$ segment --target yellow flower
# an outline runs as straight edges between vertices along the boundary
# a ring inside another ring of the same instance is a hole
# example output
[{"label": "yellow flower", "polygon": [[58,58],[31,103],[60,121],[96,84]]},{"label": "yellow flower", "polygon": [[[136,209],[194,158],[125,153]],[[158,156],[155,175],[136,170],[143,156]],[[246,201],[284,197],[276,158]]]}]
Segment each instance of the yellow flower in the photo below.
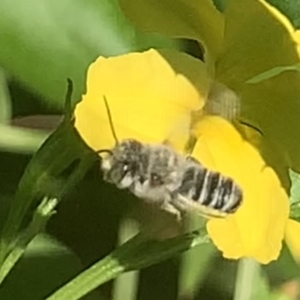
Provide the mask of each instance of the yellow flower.
[{"label": "yellow flower", "polygon": [[[188,1],[152,0],[150,5],[147,0],[130,1],[121,0],[124,9],[136,22],[145,28],[173,35],[193,38],[204,44],[206,50],[204,63],[179,52],[150,50],[144,53],[136,53],[110,58],[100,58],[89,68],[86,94],[75,110],[75,126],[86,143],[95,151],[113,147],[115,143],[104,105],[104,97],[107,99],[112,116],[118,139],[135,138],[143,142],[158,143],[168,140],[176,150],[182,151],[188,138],[192,113],[202,108],[212,85],[212,79],[230,88],[241,97],[241,118],[261,129],[265,138],[269,140],[289,158],[289,162],[276,159],[273,149],[259,144],[253,137],[243,136],[230,123],[219,117],[201,117],[192,129],[197,137],[197,142],[192,154],[207,167],[232,177],[244,190],[244,203],[235,214],[224,219],[213,219],[208,222],[207,228],[212,240],[225,257],[235,259],[245,256],[252,257],[262,263],[267,263],[278,257],[284,235],[294,251],[300,251],[300,245],[296,238],[300,233],[300,225],[296,222],[288,219],[289,204],[287,194],[281,185],[286,186],[285,173],[277,170],[281,165],[288,166],[300,171],[300,145],[298,119],[300,112],[298,97],[300,93],[299,74],[287,72],[256,85],[245,84],[247,80],[258,74],[277,66],[291,65],[299,62],[298,35],[289,22],[281,13],[263,0],[232,0],[223,14],[217,11],[210,0],[199,1],[193,0]],[[268,163],[261,157],[266,151]],[[170,6],[172,6],[172,14],[167,13]],[[165,5],[166,11],[161,10]]]},{"label": "yellow flower", "polygon": [[[280,161],[276,159],[271,148],[260,149],[261,153],[266,151],[272,167],[277,170],[281,164],[300,172],[300,128],[299,124],[300,106],[299,98],[300,90],[300,74],[296,72],[286,72],[256,84],[247,84],[246,81],[259,74],[279,66],[291,66],[299,63],[299,34],[284,15],[264,0],[232,0],[226,2],[226,7],[223,13],[218,11],[211,0],[204,0],[200,2],[196,0],[183,1],[163,0],[119,0],[125,14],[143,29],[173,36],[190,38],[198,41],[205,47],[205,63],[210,76],[216,81],[233,90],[241,99],[241,114],[240,118],[260,129],[266,139],[272,142],[274,147],[283,154]],[[229,141],[233,136],[228,134],[227,146],[222,142],[222,134],[218,135],[203,125],[207,129],[202,131],[200,139],[204,139],[208,142],[220,139],[220,144],[227,149],[226,155],[219,150],[210,154],[204,149],[194,151],[200,160],[207,161],[208,165],[233,176],[246,190],[245,203],[234,217],[223,220],[209,221],[208,228],[212,238],[225,257],[237,258],[243,256],[251,256],[264,263],[277,258],[284,234],[293,249],[300,249],[299,240],[295,240],[297,229],[300,236],[300,230],[294,221],[288,220],[288,206],[287,195],[282,189],[276,174],[249,145],[241,142],[234,143]],[[229,127],[224,124],[218,124],[219,131],[224,133]],[[239,166],[241,174],[237,170],[225,169],[231,165]],[[215,165],[209,162],[209,158],[219,162]],[[280,180],[284,183],[285,179],[279,171]],[[199,142],[197,147],[209,147]],[[242,158],[247,159],[249,163],[242,162]],[[233,127],[229,131],[233,134]],[[248,138],[250,142],[255,142]]]},{"label": "yellow flower", "polygon": [[230,123],[219,117],[204,117],[196,126],[195,130],[199,137],[193,152],[193,156],[203,163],[207,168],[218,171],[234,179],[242,188],[244,197],[242,205],[235,214],[224,219],[213,219],[208,221],[207,228],[209,233],[214,243],[224,254],[226,258],[236,259],[244,256],[253,257],[262,263],[266,263],[277,258],[279,254],[289,211],[288,197],[273,169],[266,165],[257,149],[246,141],[242,137]]},{"label": "yellow flower", "polygon": [[[89,147],[96,151],[102,149],[112,148],[116,142],[113,137],[112,130],[108,121],[108,114],[104,105],[104,96],[107,100],[118,139],[135,138],[143,142],[152,142],[161,143],[171,137],[170,143],[175,145],[178,149],[182,149],[188,136],[191,115],[191,111],[201,109],[207,96],[210,81],[203,63],[185,54],[169,51],[160,51],[150,50],[143,53],[132,53],[116,57],[106,58],[100,57],[89,67],[87,79],[87,93],[76,107],[75,112],[75,126],[83,139]],[[183,69],[185,73],[173,69],[164,58],[176,60],[178,69]],[[190,82],[189,77],[198,82],[194,85]],[[176,135],[172,134],[174,129],[179,130]]]},{"label": "yellow flower", "polygon": [[[135,138],[143,142],[159,143],[172,138],[172,130],[182,124],[189,129],[191,113],[201,108],[211,83],[205,71],[201,72],[202,63],[184,54],[175,54],[171,52],[165,52],[164,56],[177,55],[177,59],[186,67],[185,75],[178,73],[172,69],[159,52],[151,50],[144,53],[132,53],[127,55],[111,58],[100,58],[90,66],[88,73],[87,93],[76,107],[75,114],[75,126],[87,145],[95,151],[106,148],[112,148],[115,144],[104,104],[103,96],[107,99],[118,139]],[[232,177],[241,185],[245,194],[244,204],[236,214],[223,220],[210,220],[208,224],[208,231],[217,247],[224,252],[224,256],[230,258],[238,258],[242,256],[253,256],[258,260],[265,263],[277,257],[279,252],[285,225],[288,215],[288,202],[287,197],[274,171],[266,165],[256,149],[243,139],[230,123],[218,117],[204,117],[193,127],[198,139],[192,155],[200,160],[206,167]],[[178,150],[182,150],[184,144],[188,137],[189,132],[184,130],[182,135],[175,134],[173,138],[180,137],[179,142],[174,140],[174,146]],[[197,89],[191,82],[191,78],[198,83]],[[275,227],[273,223],[276,218]]]}]

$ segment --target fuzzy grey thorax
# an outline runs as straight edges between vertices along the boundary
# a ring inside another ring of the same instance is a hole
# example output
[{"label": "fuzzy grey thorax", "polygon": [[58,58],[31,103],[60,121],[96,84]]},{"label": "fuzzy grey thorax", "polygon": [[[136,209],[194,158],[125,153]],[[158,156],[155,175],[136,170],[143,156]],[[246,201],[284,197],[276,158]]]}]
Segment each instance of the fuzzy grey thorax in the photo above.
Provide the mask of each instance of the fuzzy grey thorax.
[{"label": "fuzzy grey thorax", "polygon": [[149,144],[144,146],[142,153],[142,161],[140,165],[140,176],[131,189],[132,192],[139,197],[155,201],[164,201],[169,198],[173,190],[175,190],[180,184],[182,175],[181,173],[182,167],[185,163],[185,159],[167,146],[163,145],[151,145]]}]

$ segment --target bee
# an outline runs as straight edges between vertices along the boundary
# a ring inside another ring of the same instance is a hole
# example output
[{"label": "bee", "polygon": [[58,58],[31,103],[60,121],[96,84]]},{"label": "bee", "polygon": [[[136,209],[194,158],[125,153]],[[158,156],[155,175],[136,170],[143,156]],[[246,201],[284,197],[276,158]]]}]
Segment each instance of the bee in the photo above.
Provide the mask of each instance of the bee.
[{"label": "bee", "polygon": [[106,98],[104,96],[104,100],[113,135],[116,142],[115,146],[111,149],[98,150],[98,153],[107,153],[100,162],[104,180],[113,184],[120,189],[127,189],[136,196],[157,205],[162,209],[176,216],[177,219],[181,219],[182,215],[190,211],[195,211],[206,217],[216,217],[221,218],[226,216],[235,212],[241,204],[243,196],[241,188],[231,178],[207,169],[197,160],[189,156],[186,157],[177,152],[169,146],[164,144],[150,144],[142,143],[134,139],[125,139],[119,142],[114,129],[112,119]]},{"label": "bee", "polygon": [[187,157],[187,162],[184,169],[180,187],[174,191],[173,202],[178,209],[182,211],[196,211],[204,216],[209,217],[221,218],[233,213],[239,208],[242,203],[243,195],[242,190],[239,186],[232,178],[225,176],[220,173],[209,170],[202,165],[195,159],[191,157]]}]

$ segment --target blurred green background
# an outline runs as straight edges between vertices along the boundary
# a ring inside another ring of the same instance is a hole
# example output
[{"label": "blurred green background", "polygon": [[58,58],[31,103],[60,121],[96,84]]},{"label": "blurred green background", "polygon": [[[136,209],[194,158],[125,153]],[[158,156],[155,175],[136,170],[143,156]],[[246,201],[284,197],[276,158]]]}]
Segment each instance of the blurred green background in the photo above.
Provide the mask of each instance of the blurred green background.
[{"label": "blurred green background", "polygon": [[[198,57],[202,57],[201,48],[191,41],[170,40],[159,35],[147,34],[140,31],[124,17],[116,0],[91,0],[87,1],[71,0],[38,0],[18,1],[0,0],[0,187],[0,227],[4,224],[12,200],[24,171],[34,153],[60,123],[64,112],[64,104],[67,85],[66,78],[72,78],[74,85],[73,103],[78,102],[85,91],[85,77],[88,66],[99,56],[112,56],[134,51],[139,51],[154,47],[164,47],[180,49]],[[46,233],[35,239],[24,256],[0,288],[0,300],[38,300],[43,299],[57,288],[85,268],[111,252],[121,240],[126,240],[135,230],[131,219],[127,217],[131,210],[136,204],[136,199],[102,182],[99,170],[99,162],[95,159],[90,169],[80,181],[63,195],[63,200],[59,205],[57,214],[48,222]],[[242,270],[237,262],[223,260],[211,244],[198,247],[181,256],[143,270],[139,273],[134,272],[123,275],[116,281],[104,285],[83,299],[144,300],[152,300],[233,299],[236,285],[236,274]],[[280,299],[270,293],[270,287],[279,287],[286,282],[299,277],[299,269],[286,248],[279,260],[265,268],[256,276],[257,280],[255,299]],[[271,1],[288,15],[297,27],[300,23],[300,11],[298,1]],[[64,185],[64,177],[73,171],[71,163],[68,169],[59,169],[60,176],[50,189],[55,191]],[[222,10],[226,1],[216,1],[216,5]],[[73,133],[74,143],[82,144],[80,139]],[[30,208],[25,218],[30,219],[32,211]],[[55,156],[62,155],[56,151]],[[73,152],[71,148],[66,153]]]}]

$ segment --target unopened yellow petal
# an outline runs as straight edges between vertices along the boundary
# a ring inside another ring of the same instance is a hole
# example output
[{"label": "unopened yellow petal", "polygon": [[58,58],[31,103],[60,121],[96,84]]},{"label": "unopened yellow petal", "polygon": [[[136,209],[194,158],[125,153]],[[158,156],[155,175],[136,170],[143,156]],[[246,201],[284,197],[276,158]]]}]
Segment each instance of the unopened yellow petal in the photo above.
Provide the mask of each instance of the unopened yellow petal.
[{"label": "unopened yellow petal", "polygon": [[287,223],[285,234],[285,239],[292,253],[297,260],[300,260],[300,223],[294,220],[290,219],[289,219]]},{"label": "unopened yellow petal", "polygon": [[193,156],[210,169],[218,171],[232,178],[239,184],[243,191],[244,196],[243,203],[236,213],[224,219],[210,219],[206,227],[214,243],[223,253],[224,257],[228,258],[237,259],[241,257],[252,257],[262,263],[267,263],[277,258],[280,252],[286,221],[288,217],[288,198],[276,174],[273,169],[267,166],[257,150],[240,136],[240,135],[230,123],[219,117],[205,117],[195,126],[195,131],[199,137],[193,153]]},{"label": "unopened yellow petal", "polygon": [[[200,61],[179,52],[150,50],[143,53],[135,53],[109,58],[100,57],[89,67],[87,81],[87,93],[76,107],[75,112],[75,126],[81,136],[88,146],[96,151],[102,149],[112,148],[115,144],[111,127],[108,121],[108,114],[104,104],[104,96],[107,100],[116,134],[119,140],[126,138],[134,138],[144,142],[162,142],[170,137],[174,132],[174,128],[179,125],[182,130],[189,127],[191,111],[201,108],[207,95],[210,82],[203,65]],[[175,70],[168,64],[167,58],[176,59],[177,66]],[[197,82],[197,89],[191,82]],[[183,133],[178,132],[182,139]],[[187,138],[188,130],[184,132]],[[184,69],[183,73],[178,69]]]}]

